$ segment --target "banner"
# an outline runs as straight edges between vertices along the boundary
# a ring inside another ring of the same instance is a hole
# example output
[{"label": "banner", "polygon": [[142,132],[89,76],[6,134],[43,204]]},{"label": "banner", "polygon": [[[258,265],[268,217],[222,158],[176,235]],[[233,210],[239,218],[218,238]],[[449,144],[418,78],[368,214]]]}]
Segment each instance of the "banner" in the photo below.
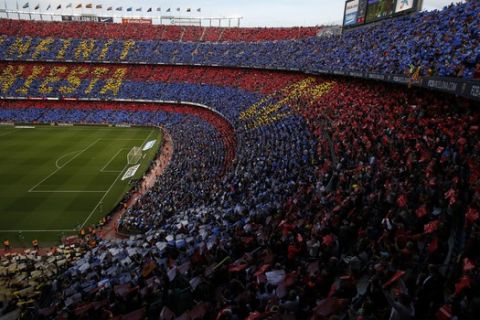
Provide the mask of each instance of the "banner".
[{"label": "banner", "polygon": [[156,140],[150,140],[152,141],[148,141],[143,148],[142,151],[146,151],[152,149],[156,142]]},{"label": "banner", "polygon": [[122,23],[125,24],[152,24],[152,19],[142,18],[122,18]]},{"label": "banner", "polygon": [[416,0],[397,0],[397,2],[395,12],[396,13],[412,9],[414,6],[414,1]]},{"label": "banner", "polygon": [[367,8],[367,0],[350,0],[345,3],[344,26],[347,27],[352,27],[356,25],[360,25],[365,23],[365,20]]},{"label": "banner", "polygon": [[345,15],[344,20],[344,25],[347,25],[345,26],[356,24],[358,9],[358,0],[354,0],[346,3]]},{"label": "banner", "polygon": [[62,16],[62,21],[72,21],[91,22],[98,22],[113,23],[113,17],[98,17],[94,15],[84,15],[80,16]]},{"label": "banner", "polygon": [[98,22],[111,23],[113,23],[113,17],[98,17]]},{"label": "banner", "polygon": [[127,170],[123,176],[121,180],[123,181],[125,180],[133,177],[139,168],[140,166],[140,164],[133,166],[127,169]]}]

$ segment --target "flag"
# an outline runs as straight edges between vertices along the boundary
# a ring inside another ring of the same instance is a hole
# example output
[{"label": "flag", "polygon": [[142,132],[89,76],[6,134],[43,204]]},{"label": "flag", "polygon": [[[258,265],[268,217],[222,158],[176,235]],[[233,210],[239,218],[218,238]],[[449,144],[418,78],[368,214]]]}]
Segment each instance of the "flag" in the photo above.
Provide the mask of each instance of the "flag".
[{"label": "flag", "polygon": [[49,5],[48,5],[46,10],[49,10],[51,7],[50,3]]},{"label": "flag", "polygon": [[102,9],[102,5],[100,4],[101,5],[96,5],[96,9]]},{"label": "flag", "polygon": [[113,6],[112,8],[111,6],[107,8],[107,11],[112,11],[113,10]]},{"label": "flag", "polygon": [[254,274],[256,278],[257,277],[263,274],[267,271],[270,266],[270,264],[266,264],[262,265]]},{"label": "flag", "polygon": [[146,11],[148,12],[152,12],[152,8],[150,8]]},{"label": "flag", "polygon": [[149,263],[145,264],[143,268],[141,273],[142,277],[147,278],[152,272],[153,271],[157,268],[155,261],[151,260]]},{"label": "flag", "polygon": [[406,195],[400,195],[397,199],[397,203],[398,207],[402,208],[406,206],[407,204],[407,200]]},{"label": "flag", "polygon": [[156,11],[160,12],[162,10],[160,9],[162,8],[158,7],[157,6]]},{"label": "flag", "polygon": [[78,4],[75,8],[77,9],[82,8],[82,4]]},{"label": "flag", "polygon": [[465,288],[470,287],[471,283],[471,281],[470,277],[466,276],[463,276],[455,285],[455,294],[457,295],[461,293]]},{"label": "flag", "polygon": [[323,235],[322,241],[323,239],[322,244],[324,244],[329,247],[333,244],[334,240],[332,236],[329,234],[324,236]]},{"label": "flag", "polygon": [[400,270],[396,272],[388,281],[383,284],[383,288],[386,288],[404,276],[407,273],[404,271]]},{"label": "flag", "polygon": [[440,320],[448,320],[453,319],[453,315],[451,305],[444,305],[439,309],[435,315],[435,319]]},{"label": "flag", "polygon": [[123,7],[118,7],[117,6],[116,11],[122,11],[123,9]]},{"label": "flag", "polygon": [[169,8],[168,7],[167,12],[170,12],[172,10]]},{"label": "flag", "polygon": [[159,319],[162,320],[166,320],[175,319],[176,317],[175,313],[168,308],[168,307],[164,306],[161,311],[160,314]]},{"label": "flag", "polygon": [[418,81],[420,78],[421,67],[418,67],[414,73],[412,77],[412,78],[414,81]]},{"label": "flag", "polygon": [[178,8],[176,9],[178,13],[181,9],[179,8]]},{"label": "flag", "polygon": [[427,211],[426,205],[423,205],[416,210],[416,214],[418,218],[421,218],[427,215],[428,212]]},{"label": "flag", "polygon": [[197,12],[201,12],[201,8],[199,8],[198,7]]},{"label": "flag", "polygon": [[434,253],[438,248],[438,240],[437,238],[433,238],[429,245],[428,245],[427,249],[430,254]]},{"label": "flag", "polygon": [[142,7],[140,7],[135,10],[139,12],[142,11]]},{"label": "flag", "polygon": [[464,272],[468,272],[473,270],[475,269],[475,265],[474,264],[470,259],[466,258],[463,261],[464,264],[463,269]]},{"label": "flag", "polygon": [[187,12],[191,12],[191,8],[187,8],[186,11]]},{"label": "flag", "polygon": [[59,10],[63,7],[62,6],[61,4],[59,5],[58,5],[56,9]]},{"label": "flag", "polygon": [[25,9],[29,7],[29,3],[28,2],[24,4],[23,7]]},{"label": "flag", "polygon": [[70,3],[65,7],[68,8],[72,8],[72,3]]},{"label": "flag", "polygon": [[88,4],[84,7],[87,8],[91,8],[89,9],[93,8],[93,4],[91,3]]},{"label": "flag", "polygon": [[40,6],[38,3],[35,8],[34,9],[34,10],[38,10],[40,7]]},{"label": "flag", "polygon": [[465,216],[466,221],[470,224],[472,224],[477,220],[479,219],[480,215],[479,211],[472,207],[470,207],[467,211],[466,215]]},{"label": "flag", "polygon": [[424,232],[425,234],[429,234],[434,232],[438,229],[439,225],[439,221],[437,220],[433,221],[431,221],[431,222],[424,225]]},{"label": "flag", "polygon": [[238,263],[234,263],[229,265],[229,272],[233,273],[236,272],[240,272],[246,269],[249,266],[246,264]]},{"label": "flag", "polygon": [[128,7],[126,11],[129,12],[127,11],[132,11],[132,7],[129,7],[129,9]]}]

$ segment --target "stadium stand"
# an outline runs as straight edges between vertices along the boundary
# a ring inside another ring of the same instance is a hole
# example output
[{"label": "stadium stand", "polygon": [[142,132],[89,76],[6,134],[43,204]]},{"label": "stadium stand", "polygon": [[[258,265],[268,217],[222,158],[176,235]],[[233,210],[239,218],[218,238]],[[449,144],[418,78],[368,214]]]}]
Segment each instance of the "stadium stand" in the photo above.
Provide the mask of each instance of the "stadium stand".
[{"label": "stadium stand", "polygon": [[[463,4],[453,5],[441,11],[426,12],[382,22],[360,30],[352,30],[343,35],[326,37],[307,37],[297,40],[291,40],[292,32],[260,29],[235,29],[221,33],[226,41],[220,44],[180,41],[182,27],[170,26],[160,33],[142,31],[145,26],[109,26],[105,28],[118,28],[115,32],[97,32],[102,28],[91,22],[92,27],[81,28],[89,38],[82,40],[71,33],[80,28],[77,23],[65,24],[66,28],[58,28],[58,23],[42,22],[18,22],[7,20],[0,26],[1,34],[5,35],[0,44],[0,54],[9,59],[20,60],[31,59],[41,61],[45,59],[82,61],[111,62],[126,61],[134,63],[171,63],[289,69],[316,72],[326,69],[349,71],[365,71],[386,74],[404,74],[417,77],[435,75],[470,79],[474,77],[480,54],[479,36],[480,5],[478,1],[471,1]],[[160,39],[143,39],[143,35],[161,35]],[[51,38],[58,30],[65,34]],[[309,32],[297,32],[295,39]],[[268,35],[280,38],[270,42]],[[51,26],[52,32],[47,32]]]},{"label": "stadium stand", "polygon": [[[281,40],[292,40],[313,37],[321,30],[321,27],[266,28],[233,28],[178,26],[154,25],[128,25],[88,22],[73,22],[69,23],[59,22],[25,21],[7,20],[4,19],[0,21],[0,29],[2,34],[14,36],[45,37],[91,39],[142,40],[188,41],[196,42],[200,41],[219,42],[242,42],[246,41],[251,42]],[[82,30],[80,36],[78,30]]]},{"label": "stadium stand", "polygon": [[[234,123],[238,146],[234,171],[227,171],[219,182],[211,179],[221,162],[218,140],[209,138],[217,134],[201,125],[160,117],[157,122],[166,124],[175,140],[176,152],[170,168],[146,197],[121,220],[120,228],[125,232],[145,232],[143,236],[132,236],[128,244],[104,242],[89,255],[81,259],[57,283],[68,298],[58,299],[55,307],[40,312],[78,315],[92,314],[96,308],[115,314],[135,312],[152,315],[172,312],[176,315],[198,313],[192,301],[204,301],[202,312],[207,312],[213,318],[216,312],[228,312],[244,318],[253,311],[294,313],[298,315],[348,312],[343,303],[364,305],[365,313],[389,310],[387,300],[373,293],[398,272],[407,271],[406,285],[410,285],[411,298],[422,296],[413,290],[422,270],[431,270],[436,278],[449,275],[453,294],[456,282],[461,282],[463,260],[457,265],[452,254],[463,233],[464,223],[467,230],[477,224],[478,192],[474,190],[478,179],[478,114],[464,111],[466,103],[378,84],[305,78],[288,86],[289,100],[282,99],[298,114],[251,130],[240,119],[249,115],[248,91],[239,91],[238,96],[225,96],[229,86],[242,86],[244,82],[228,75],[228,70],[207,69],[190,71],[206,77],[194,79],[204,84],[181,98],[187,101],[208,102]],[[80,112],[74,107],[63,112],[38,112],[39,108],[27,109],[18,106],[2,112],[1,120],[17,120],[11,115],[33,114],[27,121],[67,121],[69,113],[110,122],[112,113],[100,115],[103,111]],[[142,304],[122,304],[123,299],[145,301],[146,297],[165,297],[143,310]],[[436,306],[423,311],[418,304],[416,312],[431,312],[443,306],[444,301],[431,297]],[[218,308],[208,305],[216,291],[223,302]],[[317,146],[301,124],[303,117],[318,142]],[[373,276],[377,280],[361,295],[365,280]],[[209,142],[198,146],[190,145],[194,135]],[[229,78],[214,90],[206,84]],[[132,112],[125,121],[136,124],[137,112]],[[274,309],[267,303],[275,294],[279,299]],[[185,77],[190,68],[180,67],[179,78]],[[135,77],[148,77],[145,71],[130,73]],[[125,274],[125,270],[139,270],[134,278]],[[207,269],[228,258],[211,273]],[[461,289],[456,296],[464,298],[470,296]],[[156,99],[160,97],[141,93],[142,98]],[[115,297],[105,308],[104,297]],[[178,93],[183,84],[174,81]],[[150,259],[134,259],[137,253]],[[80,296],[74,288],[85,287]],[[252,184],[251,177],[264,176]],[[257,90],[274,94],[270,88]],[[103,278],[101,294],[97,283]],[[180,299],[191,303],[174,304]],[[120,260],[125,267],[115,267]],[[266,113],[267,120],[276,114]],[[139,118],[153,119],[150,114]],[[247,71],[230,70],[234,74]],[[32,102],[16,102],[25,106]],[[203,153],[205,147],[215,149]],[[472,174],[461,174],[466,169]],[[332,303],[336,308],[325,308]]]},{"label": "stadium stand", "polygon": [[[311,31],[230,30],[213,28],[206,32],[190,27],[159,27],[163,32],[151,36],[143,26],[115,26],[107,32],[97,35],[93,23],[86,26],[83,36],[102,39],[95,43],[71,40],[75,45],[57,57],[70,33],[81,25],[31,22],[1,39],[0,52],[5,61],[0,64],[0,91],[3,98],[0,102],[0,122],[47,123],[54,122],[153,125],[162,124],[172,136],[174,151],[171,163],[149,191],[121,217],[118,228],[128,239],[109,241],[95,235],[96,246],[78,247],[79,255],[57,256],[13,255],[1,262],[0,281],[13,293],[3,312],[19,309],[31,318],[138,319],[283,319],[477,319],[479,289],[480,132],[478,103],[452,96],[378,82],[283,71],[229,68],[233,66],[311,70],[327,66],[340,69],[471,78],[479,75],[478,1],[472,1],[439,11],[424,12],[352,31],[340,37],[297,39]],[[45,37],[50,27],[54,36],[48,50],[18,49],[15,57],[7,52],[20,36]],[[45,271],[65,259],[61,269],[40,281],[27,260],[37,261]],[[139,62],[200,64],[204,66],[168,66],[135,64]],[[10,29],[17,22],[1,21],[1,30]],[[21,263],[21,278],[9,281]],[[24,62],[38,52],[37,62]],[[102,50],[110,39],[114,40],[107,51]],[[189,106],[185,103],[196,103],[209,108]],[[290,40],[272,42],[270,37]],[[92,55],[82,55],[91,46]],[[122,61],[126,64],[100,63]],[[185,43],[191,40],[207,43]]]}]

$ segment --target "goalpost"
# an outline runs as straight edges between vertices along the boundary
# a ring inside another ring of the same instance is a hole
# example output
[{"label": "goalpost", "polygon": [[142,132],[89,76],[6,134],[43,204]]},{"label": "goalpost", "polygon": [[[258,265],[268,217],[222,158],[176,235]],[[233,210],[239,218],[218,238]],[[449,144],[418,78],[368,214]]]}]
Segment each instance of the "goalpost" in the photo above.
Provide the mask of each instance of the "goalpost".
[{"label": "goalpost", "polygon": [[127,161],[129,165],[133,165],[138,163],[142,156],[142,151],[141,147],[134,147],[128,152],[127,157]]}]

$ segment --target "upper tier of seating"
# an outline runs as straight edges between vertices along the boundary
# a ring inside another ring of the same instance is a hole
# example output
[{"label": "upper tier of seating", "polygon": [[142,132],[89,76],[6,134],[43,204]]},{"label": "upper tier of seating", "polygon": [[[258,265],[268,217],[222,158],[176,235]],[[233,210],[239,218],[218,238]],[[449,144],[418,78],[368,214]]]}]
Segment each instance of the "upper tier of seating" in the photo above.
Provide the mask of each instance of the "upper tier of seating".
[{"label": "upper tier of seating", "polygon": [[[291,69],[314,73],[324,69],[389,74],[404,74],[414,78],[424,76],[457,77],[471,79],[480,77],[480,2],[472,1],[467,3],[448,7],[441,11],[424,12],[387,21],[364,28],[354,30],[338,36],[324,37],[314,37],[292,40],[288,33],[274,29],[224,29],[218,39],[229,40],[223,43],[185,42],[197,38],[180,27],[173,29],[165,27],[161,34],[145,31],[144,26],[105,24],[101,28],[96,24],[23,22],[0,20],[0,57],[10,60],[65,61],[124,62],[148,64],[188,64],[213,65],[255,68]],[[270,40],[279,38],[284,40],[251,42],[255,40]],[[177,39],[177,41],[163,41],[168,39]],[[211,38],[203,35],[202,40]],[[262,32],[251,30],[266,30]]]},{"label": "upper tier of seating", "polygon": [[181,26],[136,24],[122,24],[90,22],[60,22],[52,21],[48,22],[42,21],[9,20],[1,19],[0,24],[0,33],[8,35],[39,37],[77,38],[84,39],[150,40],[171,41],[192,41],[225,42],[246,41],[250,42],[280,40],[290,40],[307,38],[315,36],[320,31],[321,27],[263,28],[235,28],[213,27]]}]

